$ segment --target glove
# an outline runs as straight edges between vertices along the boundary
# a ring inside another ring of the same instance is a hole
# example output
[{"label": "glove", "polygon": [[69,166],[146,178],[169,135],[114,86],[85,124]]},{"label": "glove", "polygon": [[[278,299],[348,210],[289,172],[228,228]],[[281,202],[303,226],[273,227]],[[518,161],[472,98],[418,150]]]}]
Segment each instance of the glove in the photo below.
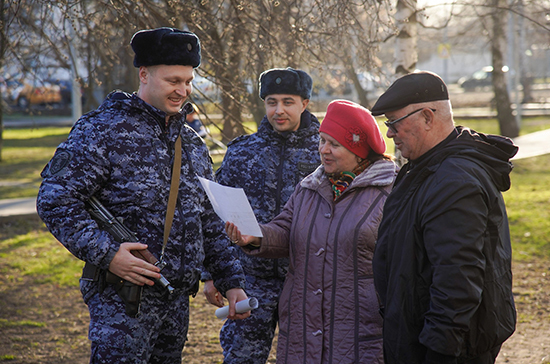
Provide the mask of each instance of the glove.
[{"label": "glove", "polygon": [[458,364],[457,358],[456,357],[438,353],[428,348],[427,351],[423,364]]}]

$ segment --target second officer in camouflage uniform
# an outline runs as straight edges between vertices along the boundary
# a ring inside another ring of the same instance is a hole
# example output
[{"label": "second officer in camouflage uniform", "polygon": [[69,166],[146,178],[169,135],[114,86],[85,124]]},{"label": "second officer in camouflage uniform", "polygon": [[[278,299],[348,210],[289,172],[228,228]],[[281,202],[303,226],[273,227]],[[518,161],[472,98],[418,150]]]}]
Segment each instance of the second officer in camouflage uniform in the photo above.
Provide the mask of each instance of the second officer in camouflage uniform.
[{"label": "second officer in camouflage uniform", "polygon": [[[230,143],[222,164],[216,173],[217,181],[224,185],[243,188],[248,198],[259,223],[267,223],[277,215],[290,197],[299,181],[315,170],[320,163],[318,150],[319,138],[319,123],[316,117],[306,110],[312,90],[312,79],[306,72],[290,68],[266,70],[260,77],[260,97],[265,101],[266,113],[256,133],[239,137]],[[245,364],[262,364],[267,361],[270,351],[278,318],[277,304],[288,267],[288,259],[268,259],[248,256],[239,249],[239,256],[242,262],[246,277],[246,290],[248,295],[259,299],[259,308],[253,311],[251,317],[238,321],[229,320],[225,322],[220,333],[220,340],[224,354],[224,363]],[[208,280],[208,275],[203,275],[203,280],[207,280],[205,284],[205,294],[210,302],[219,306],[223,304],[217,291]]]},{"label": "second officer in camouflage uniform", "polygon": [[[54,156],[42,173],[44,179],[37,198],[37,211],[55,237],[76,257],[95,267],[99,275],[82,274],[81,291],[90,313],[91,363],[180,363],[189,323],[189,296],[199,277],[202,263],[213,273],[217,288],[230,300],[230,318],[246,318],[249,314],[234,314],[234,303],[246,298],[243,272],[234,250],[223,230],[223,222],[218,218],[200,185],[198,177],[214,179],[209,153],[203,141],[185,122],[185,117],[192,109],[190,104],[184,104],[192,89],[194,70],[200,63],[200,43],[195,34],[170,28],[161,28],[137,32],[130,42],[135,53],[134,65],[139,68],[140,88],[136,94],[112,92],[98,109],[83,116],[75,124],[67,140],[58,147]],[[159,279],[159,268],[133,256],[130,251],[148,248],[158,259],[161,254],[166,213],[176,141],[179,134],[183,138],[182,159],[178,198],[171,231],[164,256],[166,267],[161,271],[176,290],[171,296],[152,279]],[[97,197],[113,215],[123,218],[125,225],[136,233],[139,243],[118,243],[95,222],[85,208],[85,201],[91,196]],[[112,285],[104,286],[102,278],[107,270],[132,283],[144,286],[140,313],[135,317],[128,316],[123,303]]]}]

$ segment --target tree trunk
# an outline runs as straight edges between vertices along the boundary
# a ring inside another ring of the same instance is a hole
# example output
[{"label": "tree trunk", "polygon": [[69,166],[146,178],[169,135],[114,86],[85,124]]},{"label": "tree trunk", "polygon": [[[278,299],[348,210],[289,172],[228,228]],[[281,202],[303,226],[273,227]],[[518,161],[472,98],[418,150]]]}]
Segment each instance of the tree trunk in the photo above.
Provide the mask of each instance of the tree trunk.
[{"label": "tree trunk", "polygon": [[522,86],[523,92],[523,97],[521,102],[524,103],[531,103],[535,101],[532,91],[533,79],[531,76],[523,74],[521,77],[520,82]]},{"label": "tree trunk", "polygon": [[355,68],[351,65],[345,64],[346,70],[348,76],[352,82],[356,91],[359,104],[368,109],[372,108],[368,99],[368,91],[363,88],[359,79],[355,71]]},{"label": "tree trunk", "polygon": [[512,138],[519,136],[519,127],[513,114],[505,76],[503,71],[506,36],[505,28],[507,16],[506,11],[499,9],[506,6],[506,0],[493,0],[494,10],[492,14],[493,26],[493,38],[491,42],[492,61],[493,67],[492,83],[494,90],[497,113],[497,117],[500,129],[500,134]]},{"label": "tree trunk", "polygon": [[239,76],[239,72],[235,72],[235,68],[241,63],[241,58],[242,54],[238,51],[239,38],[238,34],[233,33],[231,41],[234,47],[228,47],[226,57],[226,61],[225,66],[216,67],[221,74],[222,113],[223,130],[222,135],[222,142],[226,144],[233,139],[238,136],[245,134],[244,126],[241,119],[242,113],[242,103],[236,97],[239,93],[235,91],[240,88],[243,83]]},{"label": "tree trunk", "polygon": [[[417,28],[418,26],[416,17],[417,5],[417,0],[398,0],[397,5],[397,9],[395,17],[399,31],[396,39],[395,50],[395,70],[396,78],[412,72],[415,70],[418,58],[417,43]],[[396,163],[400,166],[406,163],[406,159],[403,158],[399,150],[394,149]]]},{"label": "tree trunk", "polygon": [[[253,78],[251,81],[255,83],[252,86],[252,93],[247,95],[248,101],[248,107],[251,112],[253,118],[258,128],[260,124],[265,114],[265,106],[264,101],[260,99],[259,95],[259,91],[257,78]],[[259,78],[259,75],[261,72],[257,74]]]},{"label": "tree trunk", "polygon": [[416,17],[417,7],[417,0],[398,0],[397,4],[395,18],[399,31],[396,39],[395,50],[395,69],[396,77],[402,76],[415,70],[418,58],[417,45],[417,21]]},{"label": "tree trunk", "polygon": [[[4,0],[0,0],[0,69],[3,69],[5,51],[8,43],[6,37],[7,33],[6,29],[7,25],[7,12]],[[3,123],[4,105],[4,101],[0,96],[0,162],[2,161],[3,141],[3,131],[4,127]]]},{"label": "tree trunk", "polygon": [[241,109],[240,104],[236,102],[231,95],[232,88],[225,83],[222,87],[222,101],[223,113],[222,120],[223,124],[222,141],[225,145],[226,144],[233,139],[238,136],[245,134],[245,131],[241,119]]},{"label": "tree trunk", "polygon": [[357,93],[358,100],[359,104],[363,106],[369,110],[371,106],[368,99],[368,91],[363,88],[357,75],[353,61],[354,57],[352,57],[348,50],[344,48],[343,52],[344,52],[343,62],[348,77],[352,82]]}]

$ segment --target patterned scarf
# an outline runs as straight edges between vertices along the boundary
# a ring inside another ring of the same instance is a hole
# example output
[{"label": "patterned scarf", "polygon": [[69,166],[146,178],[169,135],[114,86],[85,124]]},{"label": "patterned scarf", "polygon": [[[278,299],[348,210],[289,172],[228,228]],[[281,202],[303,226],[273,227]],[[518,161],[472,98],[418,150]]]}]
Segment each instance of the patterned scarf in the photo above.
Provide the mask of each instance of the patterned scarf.
[{"label": "patterned scarf", "polygon": [[338,199],[356,177],[358,175],[361,173],[371,164],[369,160],[363,159],[351,172],[345,171],[346,172],[327,174],[328,178],[332,185],[333,195],[334,200]]}]

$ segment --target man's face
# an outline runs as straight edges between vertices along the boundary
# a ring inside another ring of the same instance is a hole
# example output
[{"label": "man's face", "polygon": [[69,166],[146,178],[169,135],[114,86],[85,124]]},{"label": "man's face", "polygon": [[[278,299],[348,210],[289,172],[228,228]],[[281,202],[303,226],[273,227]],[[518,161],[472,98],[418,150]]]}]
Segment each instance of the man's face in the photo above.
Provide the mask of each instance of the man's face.
[{"label": "man's face", "polygon": [[415,109],[413,104],[401,109],[384,114],[388,118],[388,122],[391,122],[410,114],[410,115],[394,124],[393,127],[389,127],[386,134],[388,138],[392,138],[397,149],[401,152],[402,156],[411,160],[415,160],[421,156],[431,148],[427,143],[424,119],[423,110],[412,113]]},{"label": "man's face", "polygon": [[300,125],[301,115],[310,101],[297,95],[283,94],[271,94],[266,97],[264,101],[268,121],[277,132],[296,131]]},{"label": "man's face", "polygon": [[140,67],[139,73],[141,85],[138,94],[139,97],[149,104],[171,115],[178,113],[181,108],[192,91],[192,81],[194,77],[194,71],[192,66],[172,65],[156,65],[158,66]]}]

